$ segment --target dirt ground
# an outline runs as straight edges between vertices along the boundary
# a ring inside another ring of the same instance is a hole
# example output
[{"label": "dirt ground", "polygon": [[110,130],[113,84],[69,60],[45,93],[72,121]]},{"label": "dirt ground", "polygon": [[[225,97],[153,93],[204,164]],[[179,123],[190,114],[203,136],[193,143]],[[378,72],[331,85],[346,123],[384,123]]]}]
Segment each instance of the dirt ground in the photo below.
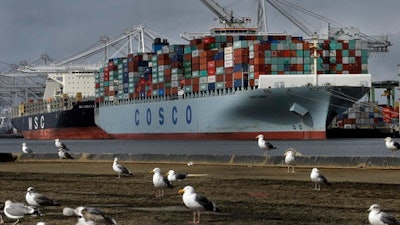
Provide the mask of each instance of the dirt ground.
[{"label": "dirt ground", "polygon": [[[41,209],[44,215],[39,217],[24,217],[19,224],[35,224],[42,220],[48,225],[74,225],[78,218],[62,216],[63,207],[91,206],[100,209],[112,217],[121,225],[186,224],[192,220],[192,213],[184,207],[178,190],[186,185],[191,185],[197,191],[215,202],[221,210],[221,213],[204,213],[201,217],[201,224],[305,224],[368,224],[366,209],[373,203],[378,203],[386,211],[400,219],[399,194],[400,170],[356,168],[319,168],[332,184],[324,187],[319,191],[315,191],[309,177],[311,169],[306,167],[296,168],[296,173],[288,173],[285,167],[221,165],[206,165],[166,164],[120,162],[133,171],[134,176],[118,178],[111,168],[112,162],[63,162],[20,162],[0,163],[0,202],[11,200],[25,203],[25,190],[31,186],[63,205]],[[148,172],[158,166],[164,173],[170,169],[194,175],[176,184],[172,190],[165,190],[165,197],[156,197],[156,191],[152,183],[152,175]],[[12,224],[15,220],[6,218],[3,213],[5,224]]]}]

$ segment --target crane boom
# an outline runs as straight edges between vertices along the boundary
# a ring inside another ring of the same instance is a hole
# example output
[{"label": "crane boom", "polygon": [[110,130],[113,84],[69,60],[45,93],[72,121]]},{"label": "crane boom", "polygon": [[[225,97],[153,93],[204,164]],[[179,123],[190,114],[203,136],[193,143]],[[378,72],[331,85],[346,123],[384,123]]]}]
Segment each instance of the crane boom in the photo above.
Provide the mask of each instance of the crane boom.
[{"label": "crane boom", "polygon": [[221,23],[225,24],[229,27],[243,27],[243,24],[247,23],[250,20],[247,18],[239,18],[234,16],[232,11],[229,11],[222,7],[216,2],[213,0],[200,0],[203,4],[213,12],[218,18],[220,22]]}]

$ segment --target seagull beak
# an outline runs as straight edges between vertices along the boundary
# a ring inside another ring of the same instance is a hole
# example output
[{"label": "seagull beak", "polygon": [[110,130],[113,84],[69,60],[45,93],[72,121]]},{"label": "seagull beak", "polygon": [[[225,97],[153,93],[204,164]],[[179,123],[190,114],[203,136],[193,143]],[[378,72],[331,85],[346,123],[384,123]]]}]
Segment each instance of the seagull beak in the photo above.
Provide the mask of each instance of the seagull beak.
[{"label": "seagull beak", "polygon": [[184,193],[184,189],[180,189],[178,192],[179,194],[183,194]]}]

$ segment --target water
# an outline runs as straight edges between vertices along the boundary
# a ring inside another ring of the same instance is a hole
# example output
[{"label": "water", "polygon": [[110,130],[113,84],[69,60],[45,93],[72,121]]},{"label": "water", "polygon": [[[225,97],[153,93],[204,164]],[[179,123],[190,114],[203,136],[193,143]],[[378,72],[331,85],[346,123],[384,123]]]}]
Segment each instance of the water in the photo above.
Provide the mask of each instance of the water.
[{"label": "water", "polygon": [[[200,140],[196,141],[190,140],[64,140],[63,142],[75,153],[120,153],[143,154],[184,154],[188,155],[193,154],[222,155],[263,155],[263,152],[258,148],[256,139],[245,141],[217,140]],[[278,148],[267,154],[275,156],[282,155],[286,149],[290,147],[297,150],[306,156],[343,156],[352,157],[356,156],[369,157],[385,157],[392,156],[392,152],[386,149],[383,138],[375,138],[371,139],[340,139],[318,140],[271,140],[270,142]],[[25,142],[37,153],[55,153],[57,149],[55,148],[53,140],[35,140],[13,139],[0,139],[0,152],[5,153],[21,153],[21,143]],[[400,152],[396,153],[400,156]]]}]

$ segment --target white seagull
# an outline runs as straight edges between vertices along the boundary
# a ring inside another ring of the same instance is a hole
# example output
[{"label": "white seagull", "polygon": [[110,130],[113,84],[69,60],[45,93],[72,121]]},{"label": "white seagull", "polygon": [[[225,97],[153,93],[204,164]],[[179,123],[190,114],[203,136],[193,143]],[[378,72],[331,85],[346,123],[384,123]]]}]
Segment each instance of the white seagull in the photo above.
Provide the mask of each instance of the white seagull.
[{"label": "white seagull", "polygon": [[[200,222],[200,212],[203,211],[209,211],[220,212],[220,210],[213,201],[208,200],[207,198],[199,194],[195,193],[194,188],[191,186],[185,186],[183,189],[179,190],[179,194],[183,194],[182,199],[186,207],[193,211],[193,223],[195,224],[199,224]],[[197,214],[197,219],[196,217]]]},{"label": "white seagull", "polygon": [[396,220],[396,218],[389,214],[381,211],[381,209],[379,205],[378,204],[374,204],[370,206],[370,208],[366,211],[369,211],[368,219],[370,224],[373,225],[400,225],[400,222]]},{"label": "white seagull", "polygon": [[71,150],[62,142],[61,141],[58,137],[56,140],[55,138],[55,144],[56,148],[60,149],[61,148],[62,148],[67,151]]},{"label": "white seagull", "polygon": [[22,143],[22,152],[28,154],[34,153],[34,151],[25,144],[27,143]]},{"label": "white seagull", "polygon": [[267,151],[272,150],[277,148],[270,143],[264,140],[264,135],[260,134],[254,138],[258,139],[258,147],[262,150],[264,151],[264,155],[267,156]]},{"label": "white seagull", "polygon": [[317,168],[313,168],[310,175],[311,180],[315,185],[314,190],[320,190],[321,186],[321,183],[323,183],[327,185],[331,185],[330,184],[326,178],[321,174]]},{"label": "white seagull", "polygon": [[162,176],[160,168],[155,168],[149,173],[154,173],[153,176],[153,183],[154,187],[158,189],[158,195],[155,196],[157,197],[162,197],[164,194],[164,189],[173,187],[166,176]]},{"label": "white seagull", "polygon": [[392,140],[391,137],[387,137],[384,139],[385,141],[386,148],[392,151],[392,155],[394,156],[394,152],[400,149],[400,145],[399,143]]},{"label": "white seagull", "polygon": [[33,187],[29,187],[27,190],[25,197],[26,202],[31,206],[37,207],[52,206],[59,206],[60,204],[54,201],[43,194],[36,192],[35,188]]},{"label": "white seagull", "polygon": [[14,202],[7,200],[6,199],[4,209],[4,213],[8,218],[13,219],[17,219],[17,220],[14,224],[13,222],[14,225],[18,223],[20,219],[27,215],[38,215],[38,214],[37,210],[33,207],[31,206],[27,206],[22,203]]},{"label": "white seagull", "polygon": [[118,173],[118,178],[120,178],[121,174],[126,174],[130,176],[134,176],[133,175],[130,171],[129,169],[122,165],[123,164],[118,163],[118,160],[115,156],[114,161],[112,167],[114,171]]},{"label": "white seagull", "polygon": [[59,148],[58,151],[58,155],[60,159],[74,159],[72,155],[63,148]]},{"label": "white seagull", "polygon": [[284,154],[285,158],[285,164],[286,164],[288,168],[288,172],[295,172],[294,166],[296,165],[295,156],[301,156],[302,154],[294,149],[292,148],[288,148],[285,152]]},{"label": "white seagull", "polygon": [[78,218],[78,223],[75,224],[77,225],[117,225],[116,221],[112,218],[109,216],[105,214],[100,210],[95,208],[81,206],[74,209],[73,208],[65,207],[63,210],[63,215],[66,216],[77,216]]},{"label": "white seagull", "polygon": [[176,173],[174,170],[169,170],[167,173],[168,176],[167,177],[170,182],[174,182],[183,180],[184,179],[189,175],[181,173]]}]

